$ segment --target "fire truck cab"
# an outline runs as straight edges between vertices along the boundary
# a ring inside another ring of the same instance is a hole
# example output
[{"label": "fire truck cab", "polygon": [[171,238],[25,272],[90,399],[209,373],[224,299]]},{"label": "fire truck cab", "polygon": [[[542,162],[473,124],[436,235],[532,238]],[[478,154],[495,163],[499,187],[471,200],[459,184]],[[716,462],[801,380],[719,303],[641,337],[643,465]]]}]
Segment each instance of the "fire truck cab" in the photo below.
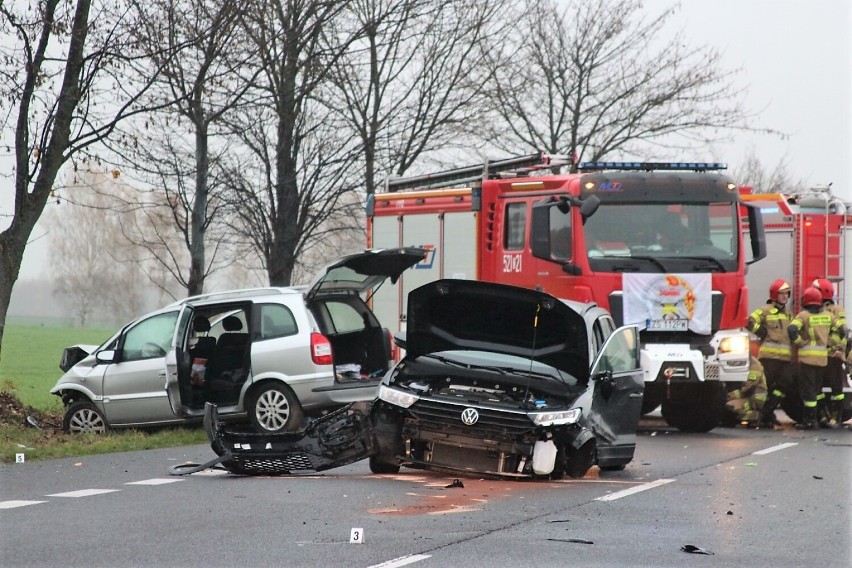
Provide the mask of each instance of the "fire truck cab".
[{"label": "fire truck cab", "polygon": [[[393,286],[380,289],[373,298],[374,310],[381,320],[403,329],[406,292],[424,283],[442,278],[469,278],[540,289],[560,298],[596,303],[612,312],[614,326],[639,323],[645,388],[642,411],[649,412],[660,405],[666,422],[684,431],[708,431],[718,424],[724,412],[726,383],[744,381],[748,371],[748,336],[744,330],[749,304],[745,278],[746,265],[762,259],[766,253],[760,208],[741,202],[737,184],[718,172],[725,165],[705,163],[579,163],[575,173],[555,174],[561,166],[571,164],[562,156],[533,155],[388,182],[384,192],[369,196],[367,207],[369,247],[422,246],[430,251],[428,258]],[[740,213],[741,207],[749,223],[745,225]]]}]

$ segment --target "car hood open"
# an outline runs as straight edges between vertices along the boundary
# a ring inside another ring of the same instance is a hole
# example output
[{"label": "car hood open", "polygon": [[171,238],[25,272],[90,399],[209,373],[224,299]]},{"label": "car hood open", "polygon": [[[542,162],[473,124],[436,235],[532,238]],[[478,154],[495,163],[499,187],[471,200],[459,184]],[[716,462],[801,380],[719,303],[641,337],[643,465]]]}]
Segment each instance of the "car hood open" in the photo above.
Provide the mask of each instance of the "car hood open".
[{"label": "car hood open", "polygon": [[546,364],[579,378],[587,378],[589,371],[589,355],[587,331],[583,317],[563,301],[543,292],[499,284],[464,280],[440,280],[412,290],[408,297],[407,329],[405,337],[405,346],[408,357],[449,350],[468,350],[491,351],[529,358]]},{"label": "car hood open", "polygon": [[308,291],[305,295],[308,300],[325,293],[338,293],[345,290],[361,293],[369,289],[376,289],[385,279],[390,278],[394,284],[403,272],[424,259],[427,253],[427,249],[412,247],[401,248],[368,250],[361,253],[350,255],[337,260],[325,267],[310,285]]}]

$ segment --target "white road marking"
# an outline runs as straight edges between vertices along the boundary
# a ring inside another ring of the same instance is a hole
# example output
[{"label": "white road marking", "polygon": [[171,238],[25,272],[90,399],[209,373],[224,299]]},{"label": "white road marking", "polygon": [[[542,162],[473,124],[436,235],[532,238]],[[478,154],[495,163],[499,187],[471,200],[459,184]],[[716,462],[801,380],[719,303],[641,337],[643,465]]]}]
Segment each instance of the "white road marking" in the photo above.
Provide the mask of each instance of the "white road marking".
[{"label": "white road marking", "polygon": [[658,487],[676,481],[673,479],[662,479],[647,483],[627,489],[613,493],[600,497],[594,500],[601,501],[611,501],[650,489]]},{"label": "white road marking", "polygon": [[153,478],[145,480],[125,483],[125,485],[160,485],[183,481],[183,479],[169,478]]},{"label": "white road marking", "polygon": [[6,501],[0,502],[0,509],[9,509],[21,507],[43,503],[45,503],[48,501],[38,501],[16,500]]},{"label": "white road marking", "polygon": [[85,489],[83,490],[73,491],[69,492],[46,495],[48,497],[64,497],[75,498],[91,496],[121,491],[116,489]]},{"label": "white road marking", "polygon": [[430,558],[431,555],[419,554],[401,557],[379,564],[373,565],[367,568],[396,568],[407,565]]},{"label": "white road marking", "polygon": [[753,452],[753,455],[765,455],[777,451],[796,446],[798,444],[791,442],[787,442],[761,450]]}]

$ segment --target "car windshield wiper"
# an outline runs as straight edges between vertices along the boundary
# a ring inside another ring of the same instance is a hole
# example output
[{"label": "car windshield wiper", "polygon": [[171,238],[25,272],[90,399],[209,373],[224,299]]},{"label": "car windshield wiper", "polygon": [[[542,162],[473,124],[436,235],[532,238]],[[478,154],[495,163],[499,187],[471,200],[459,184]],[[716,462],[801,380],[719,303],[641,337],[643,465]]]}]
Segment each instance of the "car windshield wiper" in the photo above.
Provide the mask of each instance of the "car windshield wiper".
[{"label": "car windshield wiper", "polygon": [[650,262],[654,264],[659,268],[664,271],[668,271],[669,270],[659,258],[654,256],[640,255],[635,255],[625,256],[622,255],[618,256],[609,256],[605,258],[616,258],[620,260],[638,260]]},{"label": "car windshield wiper", "polygon": [[495,367],[480,365],[466,363],[453,359],[434,354],[425,354],[420,357],[433,359],[441,362],[450,365],[467,369],[496,369]]},{"label": "car windshield wiper", "polygon": [[[712,256],[688,256],[689,259],[703,261],[711,263],[714,267],[720,269],[718,270],[722,272],[726,272],[727,270],[726,266],[717,258]],[[701,266],[695,266],[696,269],[701,268]]]}]

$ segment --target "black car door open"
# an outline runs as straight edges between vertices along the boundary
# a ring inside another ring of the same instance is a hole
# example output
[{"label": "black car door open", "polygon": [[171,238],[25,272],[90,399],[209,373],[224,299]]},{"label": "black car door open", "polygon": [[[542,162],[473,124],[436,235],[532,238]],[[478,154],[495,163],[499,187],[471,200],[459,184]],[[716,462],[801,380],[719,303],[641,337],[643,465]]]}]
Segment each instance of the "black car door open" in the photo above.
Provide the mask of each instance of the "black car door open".
[{"label": "black car door open", "polygon": [[592,367],[591,375],[595,390],[591,409],[593,414],[591,422],[596,435],[599,461],[601,465],[613,465],[626,464],[632,457],[636,441],[636,431],[641,412],[641,407],[644,384],[640,366],[639,351],[638,330],[636,326],[626,326],[616,330],[606,340]]}]

